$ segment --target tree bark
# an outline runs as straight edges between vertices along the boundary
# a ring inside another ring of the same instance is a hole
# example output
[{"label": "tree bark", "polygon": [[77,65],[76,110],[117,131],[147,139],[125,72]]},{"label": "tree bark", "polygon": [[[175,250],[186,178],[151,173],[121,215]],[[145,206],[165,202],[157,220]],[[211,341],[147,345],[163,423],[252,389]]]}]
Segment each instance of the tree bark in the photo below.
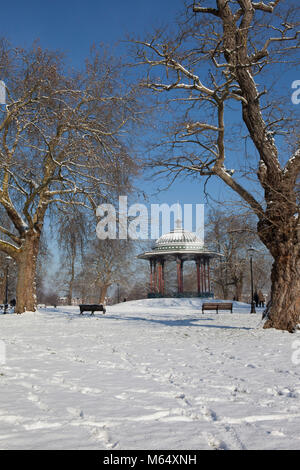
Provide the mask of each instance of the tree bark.
[{"label": "tree bark", "polygon": [[243,276],[241,273],[241,275],[237,281],[236,280],[235,287],[235,300],[237,301],[241,301],[243,288]]},{"label": "tree bark", "polygon": [[271,299],[271,303],[267,319],[264,328],[274,328],[282,330],[286,330],[293,333],[300,321],[300,281],[299,262],[293,254],[289,252],[289,254],[279,256],[273,263],[271,278],[272,282]]},{"label": "tree bark", "polygon": [[[271,276],[271,299],[264,328],[274,328],[294,332],[300,322],[300,234],[296,218],[292,215],[289,220],[282,218],[280,223],[278,217],[276,221],[278,225],[263,222],[259,222],[258,227],[258,232],[261,239],[270,251],[274,259]],[[287,205],[283,212],[287,213]]]},{"label": "tree bark", "polygon": [[37,257],[39,249],[40,234],[33,229],[27,232],[25,240],[21,251],[18,255],[17,260],[18,274],[16,292],[16,305],[15,312],[19,314],[29,311],[36,311],[36,271]]},{"label": "tree bark", "polygon": [[107,292],[109,285],[105,285],[101,287],[101,292],[99,298],[99,304],[103,304],[105,303],[105,299],[107,294]]},{"label": "tree bark", "polygon": [[3,276],[1,280],[0,281],[0,303],[3,304],[5,303],[5,289],[7,281],[7,272],[4,268],[3,272]]}]

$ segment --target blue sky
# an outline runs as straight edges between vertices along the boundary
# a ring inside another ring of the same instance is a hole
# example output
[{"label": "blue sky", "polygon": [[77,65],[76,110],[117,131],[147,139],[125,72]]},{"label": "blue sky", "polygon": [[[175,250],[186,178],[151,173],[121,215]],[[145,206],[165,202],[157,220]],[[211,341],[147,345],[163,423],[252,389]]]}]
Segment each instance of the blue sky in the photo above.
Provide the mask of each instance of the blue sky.
[{"label": "blue sky", "polygon": [[3,2],[1,9],[1,34],[8,37],[17,44],[24,45],[30,45],[34,39],[40,38],[41,44],[47,47],[63,49],[71,57],[74,64],[80,63],[87,54],[92,43],[100,43],[113,44],[119,40],[123,40],[128,33],[142,34],[153,26],[169,22],[172,14],[182,7],[182,0],[153,0],[149,1],[143,0],[87,0],[83,1],[73,0],[30,0],[26,1],[16,0],[11,2]]}]

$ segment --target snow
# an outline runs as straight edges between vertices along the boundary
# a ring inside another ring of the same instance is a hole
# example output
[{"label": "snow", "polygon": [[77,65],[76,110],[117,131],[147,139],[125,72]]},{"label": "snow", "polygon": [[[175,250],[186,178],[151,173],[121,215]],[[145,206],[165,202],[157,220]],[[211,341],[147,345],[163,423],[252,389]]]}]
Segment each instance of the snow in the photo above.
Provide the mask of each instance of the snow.
[{"label": "snow", "polygon": [[0,364],[0,449],[155,449],[300,449],[300,406],[300,367],[292,359],[299,333],[292,335],[286,332],[262,329],[260,308],[257,314],[249,314],[250,305],[234,302],[234,313],[201,312],[201,299],[148,299],[108,306],[106,316],[101,313],[80,315],[78,307],[49,308],[20,315],[0,315],[0,339],[6,347],[6,362]]}]

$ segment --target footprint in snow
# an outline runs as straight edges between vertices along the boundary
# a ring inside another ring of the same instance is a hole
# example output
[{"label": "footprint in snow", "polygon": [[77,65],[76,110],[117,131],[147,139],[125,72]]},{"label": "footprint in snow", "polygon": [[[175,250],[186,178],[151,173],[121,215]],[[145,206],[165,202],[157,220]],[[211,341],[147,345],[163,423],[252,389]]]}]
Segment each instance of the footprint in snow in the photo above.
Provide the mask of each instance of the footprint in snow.
[{"label": "footprint in snow", "polygon": [[207,436],[207,444],[215,450],[228,450],[228,448],[225,442],[219,439],[214,436],[210,435]]},{"label": "footprint in snow", "polygon": [[205,406],[202,410],[203,414],[205,419],[211,421],[217,421],[217,419],[218,419],[216,414],[215,411],[212,410],[206,407]]},{"label": "footprint in snow", "polygon": [[108,431],[105,427],[101,429],[97,428],[93,429],[91,433],[92,437],[98,441],[100,441],[104,442],[105,447],[109,449],[114,449],[118,447],[119,443],[119,441],[113,441]]},{"label": "footprint in snow", "polygon": [[33,394],[34,393],[30,393],[27,395],[27,399],[33,403],[40,409],[43,411],[48,411],[50,410],[48,406],[45,403],[41,402],[38,396]]},{"label": "footprint in snow", "polygon": [[83,410],[82,410],[79,408],[68,407],[67,409],[68,413],[75,417],[79,417],[83,419],[84,418],[84,414]]}]

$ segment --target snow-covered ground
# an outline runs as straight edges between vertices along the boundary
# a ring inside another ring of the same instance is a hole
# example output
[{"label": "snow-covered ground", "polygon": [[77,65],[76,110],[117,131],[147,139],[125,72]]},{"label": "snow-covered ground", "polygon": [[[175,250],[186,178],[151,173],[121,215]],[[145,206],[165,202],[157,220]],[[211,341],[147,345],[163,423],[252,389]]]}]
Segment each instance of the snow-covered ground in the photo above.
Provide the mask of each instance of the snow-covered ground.
[{"label": "snow-covered ground", "polygon": [[6,346],[6,363],[0,366],[0,449],[189,449],[300,449],[300,366],[292,362],[293,348],[300,335],[261,328],[261,310],[255,315],[249,315],[250,305],[235,303],[234,314],[209,312],[201,313],[201,299],[151,299],[108,306],[106,315],[99,313],[92,317],[88,314],[79,317],[79,307],[62,307],[18,315],[0,315],[0,345]]}]

